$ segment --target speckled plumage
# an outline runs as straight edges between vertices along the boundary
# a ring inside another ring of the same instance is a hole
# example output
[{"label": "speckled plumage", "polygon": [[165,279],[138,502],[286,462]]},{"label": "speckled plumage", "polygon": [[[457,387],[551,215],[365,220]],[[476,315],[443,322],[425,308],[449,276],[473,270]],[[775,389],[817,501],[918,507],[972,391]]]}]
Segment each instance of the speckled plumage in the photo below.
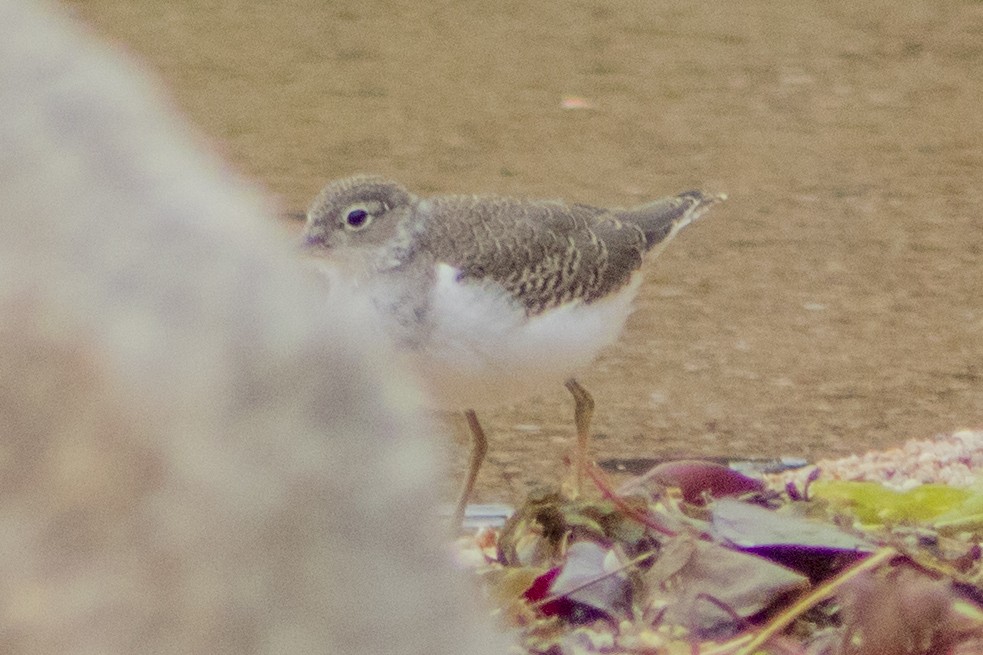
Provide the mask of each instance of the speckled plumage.
[{"label": "speckled plumage", "polygon": [[[499,284],[531,316],[571,301],[594,302],[628,285],[634,272],[641,268],[644,253],[664,243],[721,198],[692,191],[629,209],[604,209],[582,204],[567,204],[557,201],[523,200],[501,196],[476,196],[456,195],[419,198],[397,183],[377,176],[357,176],[330,183],[310,207],[305,241],[312,250],[362,249],[362,267],[380,271],[409,266],[421,258],[431,264],[446,263],[459,271],[459,281],[478,280]],[[344,221],[352,207],[363,207],[370,213],[370,224],[353,231]]]}]

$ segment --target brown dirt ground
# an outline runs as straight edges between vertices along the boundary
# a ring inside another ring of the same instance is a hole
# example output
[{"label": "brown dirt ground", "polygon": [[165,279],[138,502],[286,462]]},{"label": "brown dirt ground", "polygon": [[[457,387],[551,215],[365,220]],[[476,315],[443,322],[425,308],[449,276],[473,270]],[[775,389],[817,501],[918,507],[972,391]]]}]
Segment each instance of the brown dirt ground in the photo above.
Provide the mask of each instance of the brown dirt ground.
[{"label": "brown dirt ground", "polygon": [[[162,78],[176,102],[228,161],[280,199],[284,209],[303,209],[325,180],[360,171],[389,174],[420,192],[498,192],[623,206],[694,186],[729,192],[731,200],[683,234],[653,266],[626,334],[581,380],[597,398],[595,454],[601,458],[675,454],[832,456],[896,445],[906,438],[983,425],[983,7],[978,0],[869,1],[707,3],[585,0],[550,2],[285,1],[279,3],[79,0],[67,3],[72,13],[147,62]],[[513,500],[530,485],[559,479],[558,458],[573,431],[569,398],[560,384],[537,399],[484,416],[493,443],[477,496],[484,500]],[[587,100],[591,109],[564,110],[560,102],[569,95]],[[446,440],[448,452],[463,467],[464,443]]]}]

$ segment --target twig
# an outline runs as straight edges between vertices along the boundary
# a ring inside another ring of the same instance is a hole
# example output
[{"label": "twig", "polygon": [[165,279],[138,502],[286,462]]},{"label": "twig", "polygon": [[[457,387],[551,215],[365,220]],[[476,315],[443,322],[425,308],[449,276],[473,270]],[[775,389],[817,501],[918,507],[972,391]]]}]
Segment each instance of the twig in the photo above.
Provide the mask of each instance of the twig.
[{"label": "twig", "polygon": [[663,535],[670,537],[678,536],[676,532],[653,520],[651,516],[629,505],[613,490],[600,473],[596,464],[590,463],[584,470],[605,499],[610,501],[628,517],[645,526]]},{"label": "twig", "polygon": [[879,550],[845,570],[838,575],[822,584],[804,596],[795,603],[777,615],[753,637],[751,641],[738,651],[734,655],[749,655],[753,653],[771,638],[784,629],[802,614],[817,604],[830,597],[844,584],[863,573],[871,570],[900,554],[895,548],[887,547]]}]

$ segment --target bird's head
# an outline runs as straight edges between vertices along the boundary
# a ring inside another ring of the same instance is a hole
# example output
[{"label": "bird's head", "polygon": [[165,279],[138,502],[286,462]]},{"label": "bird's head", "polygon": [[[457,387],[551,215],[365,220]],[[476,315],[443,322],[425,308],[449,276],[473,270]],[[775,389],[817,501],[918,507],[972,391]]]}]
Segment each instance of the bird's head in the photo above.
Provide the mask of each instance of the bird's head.
[{"label": "bird's head", "polygon": [[383,256],[386,251],[399,246],[408,239],[407,228],[403,219],[411,215],[415,197],[399,184],[378,176],[360,175],[330,182],[315,198],[307,212],[306,223],[302,238],[302,246],[309,255],[334,259],[341,261],[360,262],[364,265]]}]

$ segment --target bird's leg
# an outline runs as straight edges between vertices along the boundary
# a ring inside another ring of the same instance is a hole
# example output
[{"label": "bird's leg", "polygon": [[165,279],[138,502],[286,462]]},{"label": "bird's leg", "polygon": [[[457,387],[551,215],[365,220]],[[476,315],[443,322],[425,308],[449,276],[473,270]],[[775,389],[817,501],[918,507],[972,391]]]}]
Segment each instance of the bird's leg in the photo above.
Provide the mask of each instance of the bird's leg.
[{"label": "bird's leg", "polygon": [[459,499],[452,520],[452,529],[457,530],[462,526],[464,520],[466,508],[476,483],[477,476],[487,450],[487,439],[474,410],[466,410],[464,414],[471,434],[471,450],[469,460],[469,467]]},{"label": "bird's leg", "polygon": [[594,410],[594,401],[589,392],[574,379],[570,377],[565,383],[566,388],[570,391],[574,399],[575,405],[574,419],[577,430],[577,440],[574,465],[575,465],[575,494],[579,496],[582,491],[584,474],[589,463],[589,447],[590,427]]}]

